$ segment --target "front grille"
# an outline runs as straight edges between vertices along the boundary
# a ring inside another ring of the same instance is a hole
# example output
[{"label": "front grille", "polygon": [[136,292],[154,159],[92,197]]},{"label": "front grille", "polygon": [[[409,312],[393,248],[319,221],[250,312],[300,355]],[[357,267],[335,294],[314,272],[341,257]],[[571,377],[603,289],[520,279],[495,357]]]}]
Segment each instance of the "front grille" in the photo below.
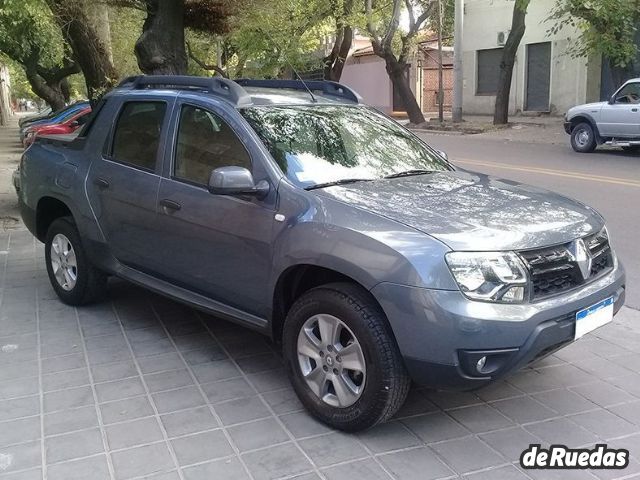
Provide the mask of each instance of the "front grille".
[{"label": "front grille", "polygon": [[532,296],[535,300],[566,292],[591,281],[608,271],[613,265],[613,256],[607,237],[600,234],[593,234],[582,239],[591,260],[591,268],[585,278],[576,259],[576,242],[571,242],[561,245],[540,249],[523,251],[519,252],[529,271],[532,284]]}]

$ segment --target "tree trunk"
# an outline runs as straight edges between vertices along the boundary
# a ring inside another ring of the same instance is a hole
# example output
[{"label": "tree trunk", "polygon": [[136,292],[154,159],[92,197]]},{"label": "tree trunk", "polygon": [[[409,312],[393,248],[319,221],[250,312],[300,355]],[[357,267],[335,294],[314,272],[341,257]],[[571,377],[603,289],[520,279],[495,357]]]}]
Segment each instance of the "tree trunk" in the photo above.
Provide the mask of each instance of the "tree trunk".
[{"label": "tree trunk", "polygon": [[351,48],[353,40],[353,28],[347,25],[337,27],[337,33],[335,42],[330,55],[325,58],[324,77],[326,80],[339,81],[349,52]]},{"label": "tree trunk", "polygon": [[503,50],[503,54],[500,69],[497,89],[493,123],[496,125],[508,124],[509,106],[509,102],[513,72],[516,54],[525,31],[525,22],[528,5],[530,0],[516,0],[514,6],[511,29]]},{"label": "tree trunk", "polygon": [[184,0],[145,0],[147,16],[143,26],[143,33],[136,42],[135,51],[139,67],[144,74],[165,75],[181,75],[187,73],[187,56],[185,47],[184,26]]},{"label": "tree trunk", "polygon": [[50,85],[39,75],[36,68],[32,66],[26,67],[25,68],[26,77],[29,82],[34,93],[41,98],[55,111],[62,109],[65,105],[65,97],[59,81],[57,84]]},{"label": "tree trunk", "polygon": [[113,87],[117,79],[117,74],[111,60],[108,46],[104,45],[84,10],[84,5],[78,0],[47,0],[50,7],[67,43],[71,46],[74,58],[84,74],[89,99],[95,102],[111,88]]},{"label": "tree trunk", "polygon": [[404,62],[400,62],[392,56],[385,57],[386,70],[393,84],[405,107],[408,116],[411,123],[416,124],[424,123],[425,119],[420,107],[417,102],[414,94],[407,80],[406,73],[408,69],[408,65]]}]

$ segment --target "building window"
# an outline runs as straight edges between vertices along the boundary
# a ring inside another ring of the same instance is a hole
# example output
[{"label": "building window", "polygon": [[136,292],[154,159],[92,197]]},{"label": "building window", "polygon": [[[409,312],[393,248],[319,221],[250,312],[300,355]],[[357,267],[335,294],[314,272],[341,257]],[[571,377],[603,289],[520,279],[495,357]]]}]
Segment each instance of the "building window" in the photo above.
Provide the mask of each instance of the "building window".
[{"label": "building window", "polygon": [[502,61],[503,48],[494,48],[496,49],[477,50],[477,82],[476,95],[495,95],[497,91],[501,59]]}]

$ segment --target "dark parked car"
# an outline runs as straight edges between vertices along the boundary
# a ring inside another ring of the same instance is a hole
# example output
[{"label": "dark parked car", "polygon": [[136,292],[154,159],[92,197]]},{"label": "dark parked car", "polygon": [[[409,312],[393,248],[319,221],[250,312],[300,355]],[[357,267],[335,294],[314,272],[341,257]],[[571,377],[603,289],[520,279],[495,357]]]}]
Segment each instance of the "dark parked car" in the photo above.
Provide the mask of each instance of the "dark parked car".
[{"label": "dark parked car", "polygon": [[411,380],[437,388],[470,389],[481,387],[570,343],[611,320],[625,300],[625,273],[611,246],[603,218],[590,207],[548,191],[459,169],[393,120],[364,105],[350,88],[331,82],[261,81],[182,77],[132,77],[108,94],[76,139],[71,143],[39,137],[22,159],[20,201],[24,223],[45,246],[46,265],[52,286],[62,301],[75,306],[95,300],[105,293],[107,275],[116,275],[177,300],[264,333],[281,345],[294,388],[305,406],[320,420],[343,430],[359,430],[390,418],[404,402]]}]

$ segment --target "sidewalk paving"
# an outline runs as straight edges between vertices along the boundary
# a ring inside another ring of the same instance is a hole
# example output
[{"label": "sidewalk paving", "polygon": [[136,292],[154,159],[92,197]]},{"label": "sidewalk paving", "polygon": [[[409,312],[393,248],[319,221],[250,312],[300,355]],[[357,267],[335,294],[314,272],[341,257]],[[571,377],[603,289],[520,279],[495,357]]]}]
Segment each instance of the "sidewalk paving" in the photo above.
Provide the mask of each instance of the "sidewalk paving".
[{"label": "sidewalk paving", "polygon": [[[240,327],[206,315],[119,280],[111,279],[106,302],[81,308],[68,307],[57,300],[45,273],[43,248],[26,230],[22,228],[0,233],[0,480],[205,479],[427,479],[463,477],[470,479],[640,478],[640,312],[625,308],[611,324],[510,378],[476,392],[446,393],[413,387],[406,404],[393,421],[356,435],[335,432],[312,419],[302,408],[287,380],[279,354],[268,340]],[[565,444],[573,448],[601,443],[630,450],[633,458],[626,470],[561,471],[523,471],[518,466],[519,455],[530,443]]]}]

